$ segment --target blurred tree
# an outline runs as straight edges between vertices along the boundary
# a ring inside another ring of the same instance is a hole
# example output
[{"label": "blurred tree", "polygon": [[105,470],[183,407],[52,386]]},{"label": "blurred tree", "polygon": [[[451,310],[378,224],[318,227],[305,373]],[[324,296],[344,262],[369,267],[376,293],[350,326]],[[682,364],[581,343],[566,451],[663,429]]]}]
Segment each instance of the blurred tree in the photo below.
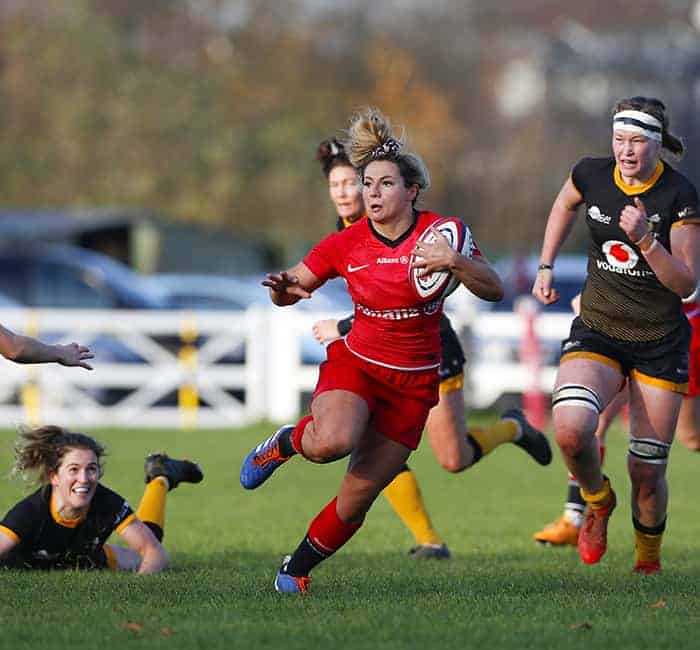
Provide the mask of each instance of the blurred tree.
[{"label": "blurred tree", "polygon": [[[464,216],[481,244],[494,253],[537,249],[550,203],[574,161],[583,154],[606,153],[609,139],[606,112],[614,96],[638,89],[658,93],[682,107],[683,125],[692,133],[693,103],[683,102],[688,93],[670,92],[674,81],[694,78],[695,68],[684,63],[700,57],[684,21],[690,4],[684,0],[639,2],[631,12],[627,1],[611,0],[602,13],[588,0],[564,10],[553,0],[475,2],[402,0],[401,4],[356,0],[341,2],[254,0],[73,0],[26,0],[0,3],[0,172],[3,182],[2,203],[7,206],[123,206],[149,208],[182,219],[216,223],[241,233],[262,233],[293,258],[334,224],[324,180],[314,159],[317,142],[346,128],[350,113],[365,105],[377,105],[408,132],[410,145],[426,159],[434,185],[421,202],[439,211]],[[633,69],[638,56],[640,73],[624,81],[613,62],[625,61],[625,71]],[[665,53],[665,65],[648,67],[656,51]]]}]

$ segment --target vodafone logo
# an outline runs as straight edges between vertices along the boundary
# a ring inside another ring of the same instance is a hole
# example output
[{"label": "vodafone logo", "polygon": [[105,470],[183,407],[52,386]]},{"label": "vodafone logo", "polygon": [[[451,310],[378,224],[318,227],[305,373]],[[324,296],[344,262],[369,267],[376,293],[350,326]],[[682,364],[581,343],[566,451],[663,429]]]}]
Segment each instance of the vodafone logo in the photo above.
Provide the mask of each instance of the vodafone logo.
[{"label": "vodafone logo", "polygon": [[627,270],[634,268],[637,264],[639,258],[636,252],[627,244],[623,242],[615,240],[608,240],[602,246],[602,250],[610,267]]}]

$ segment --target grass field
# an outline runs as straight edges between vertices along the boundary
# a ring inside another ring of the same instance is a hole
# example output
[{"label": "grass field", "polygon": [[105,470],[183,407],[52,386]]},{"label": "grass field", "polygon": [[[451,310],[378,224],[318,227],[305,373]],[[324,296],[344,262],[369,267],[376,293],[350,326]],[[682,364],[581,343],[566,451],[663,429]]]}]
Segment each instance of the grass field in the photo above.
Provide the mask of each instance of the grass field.
[{"label": "grass field", "polygon": [[[238,486],[238,464],[251,446],[269,433],[265,425],[240,430],[188,432],[129,430],[89,431],[110,447],[104,482],[137,505],[142,492],[142,457],[156,448],[200,460],[207,476],[199,486],[183,485],[169,496],[165,541],[174,564],[166,574],[142,578],[124,574],[3,572],[0,611],[3,646],[46,648],[93,646],[101,648],[364,648],[562,648],[697,648],[697,627],[700,622],[700,570],[698,500],[700,458],[675,445],[670,466],[671,502],[661,576],[642,578],[629,574],[633,563],[633,541],[625,463],[625,440],[620,428],[610,432],[607,470],[618,490],[619,506],[611,522],[608,554],[600,565],[583,567],[573,549],[540,549],[529,539],[536,528],[558,515],[565,491],[565,474],[557,452],[552,467],[539,468],[514,446],[498,449],[474,470],[451,476],[438,468],[427,444],[412,459],[435,523],[450,545],[454,558],[448,562],[410,561],[406,553],[412,541],[382,498],[377,502],[361,532],[336,556],[314,571],[313,593],[306,598],[275,595],[272,584],[281,556],[296,547],[312,517],[333,495],[345,465],[316,466],[295,459],[259,490],[248,494]],[[5,481],[0,492],[0,510],[4,511],[23,495],[21,484]],[[0,468],[9,468],[12,430],[0,432]]]}]

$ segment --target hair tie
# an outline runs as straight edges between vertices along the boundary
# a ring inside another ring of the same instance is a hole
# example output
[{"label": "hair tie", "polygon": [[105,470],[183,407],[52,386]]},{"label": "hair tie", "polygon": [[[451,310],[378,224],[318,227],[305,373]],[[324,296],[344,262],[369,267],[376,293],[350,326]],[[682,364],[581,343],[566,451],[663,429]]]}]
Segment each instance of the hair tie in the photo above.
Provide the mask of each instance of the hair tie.
[{"label": "hair tie", "polygon": [[372,158],[376,159],[389,157],[398,155],[401,149],[402,144],[392,138],[388,138],[384,143],[375,148],[372,152]]}]

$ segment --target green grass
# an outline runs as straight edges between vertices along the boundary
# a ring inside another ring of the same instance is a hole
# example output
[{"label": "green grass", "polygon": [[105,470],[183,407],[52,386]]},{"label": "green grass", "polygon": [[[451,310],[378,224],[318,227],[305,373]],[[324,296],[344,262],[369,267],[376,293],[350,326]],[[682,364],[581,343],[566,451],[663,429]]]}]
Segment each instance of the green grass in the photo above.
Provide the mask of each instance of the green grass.
[{"label": "green grass", "polygon": [[[105,648],[376,648],[589,648],[693,647],[700,618],[697,488],[700,458],[675,445],[670,465],[671,500],[662,575],[648,578],[632,577],[633,541],[625,461],[625,439],[619,428],[610,433],[606,468],[618,492],[619,505],[610,525],[609,550],[601,565],[583,567],[573,549],[542,549],[531,541],[532,532],[559,514],[565,490],[565,473],[557,452],[551,468],[539,468],[512,445],[497,450],[472,471],[452,476],[439,469],[427,444],[411,459],[435,523],[454,553],[449,562],[414,562],[406,557],[412,541],[383,499],[378,500],[362,529],[344,549],[315,571],[310,597],[282,597],[273,592],[272,581],[282,555],[296,547],[313,515],[333,496],[345,465],[316,466],[295,459],[257,492],[245,493],[238,485],[239,463],[250,447],[270,432],[267,426],[239,430],[186,432],[123,430],[90,431],[110,448],[104,482],[137,505],[142,492],[142,458],[156,448],[200,460],[207,477],[199,486],[183,485],[169,496],[165,541],[174,562],[166,574],[142,578],[126,574],[1,572],[0,623],[5,647],[56,648],[89,644]],[[4,511],[23,495],[22,486],[6,480],[0,493],[0,510]],[[0,432],[0,467],[9,467],[12,430]]]}]

